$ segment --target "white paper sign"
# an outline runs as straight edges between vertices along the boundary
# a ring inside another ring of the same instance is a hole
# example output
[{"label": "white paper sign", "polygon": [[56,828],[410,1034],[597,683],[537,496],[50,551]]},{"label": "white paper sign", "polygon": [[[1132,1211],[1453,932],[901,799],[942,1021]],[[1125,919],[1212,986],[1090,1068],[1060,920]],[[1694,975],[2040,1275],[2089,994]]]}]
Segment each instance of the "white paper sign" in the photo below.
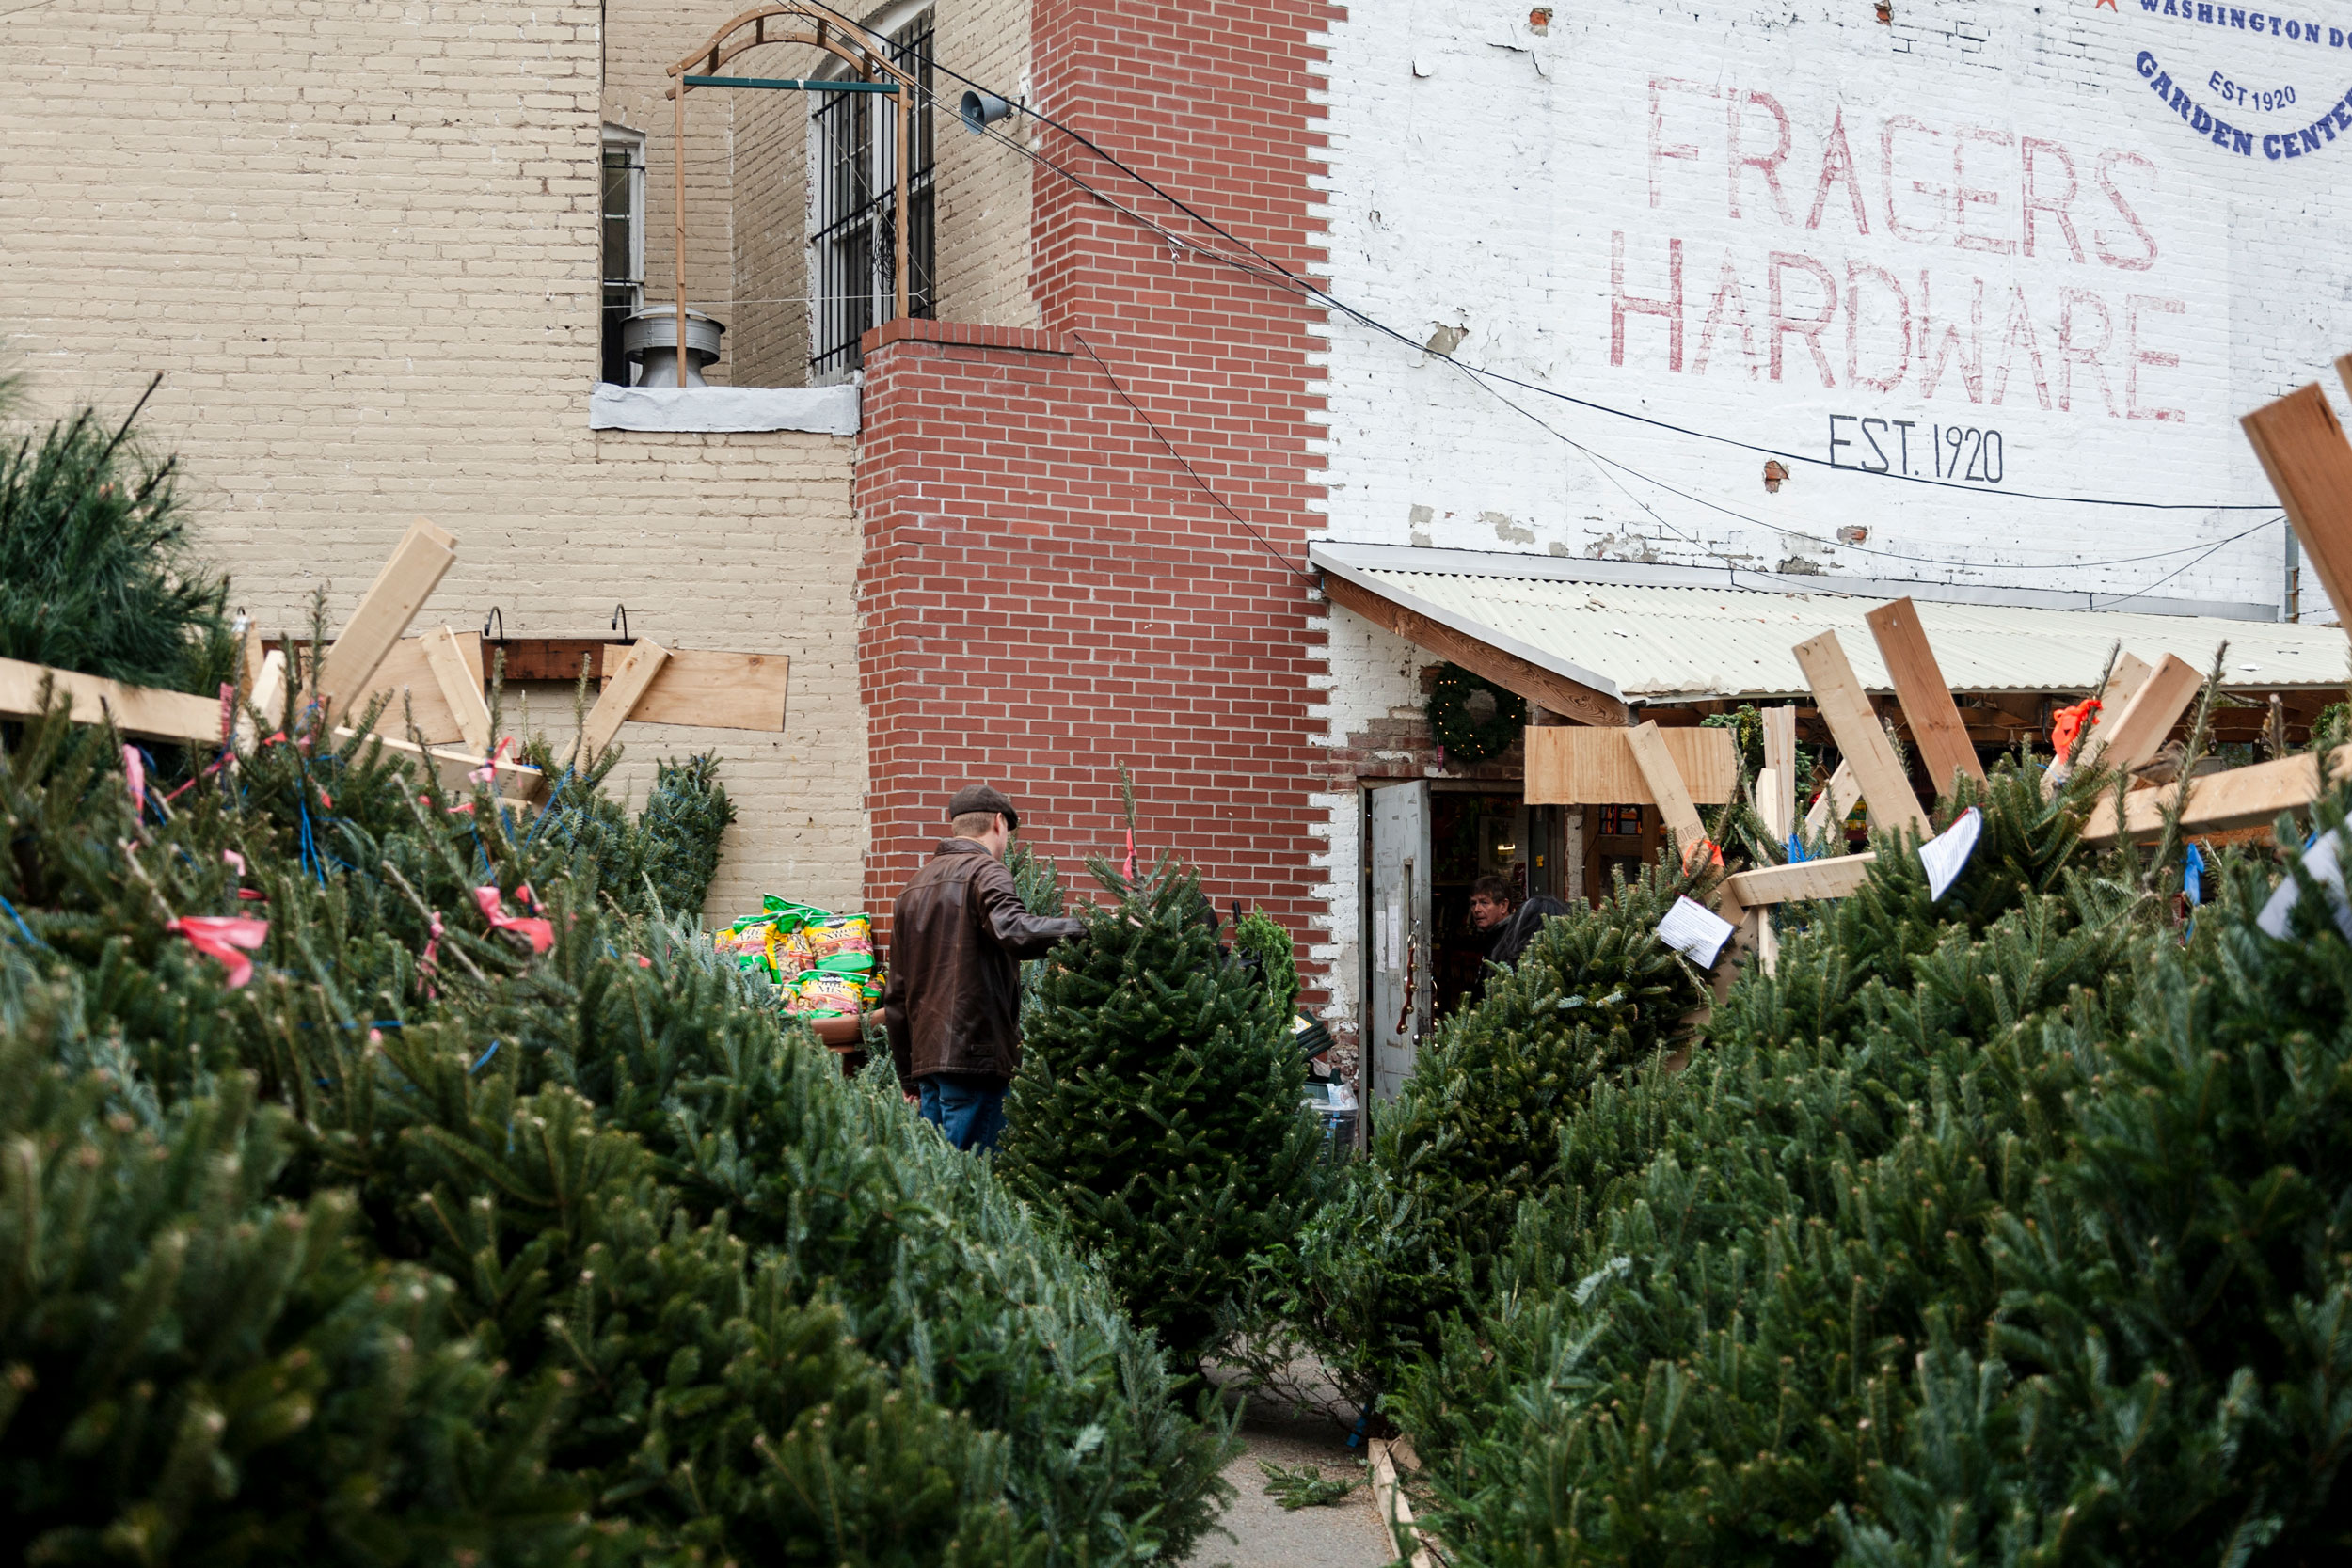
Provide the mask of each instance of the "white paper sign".
[{"label": "white paper sign", "polygon": [[1703,968],[1712,968],[1724,943],[1732,934],[1735,927],[1684,895],[1678,898],[1656,930],[1660,940],[1692,958]]},{"label": "white paper sign", "polygon": [[1966,864],[1979,838],[1982,823],[1979,808],[1969,807],[1944,832],[1919,845],[1916,853],[1929,879],[1931,902],[1940,898]]},{"label": "white paper sign", "polygon": [[[2352,942],[2352,900],[2348,902],[2341,856],[2343,843],[2341,832],[2332,830],[2312,843],[2301,855],[2301,865],[2328,893],[2337,925]],[[2302,884],[2290,875],[2274,892],[2258,917],[2258,927],[2274,938],[2284,939],[2290,934],[2289,914],[2302,894]]]}]

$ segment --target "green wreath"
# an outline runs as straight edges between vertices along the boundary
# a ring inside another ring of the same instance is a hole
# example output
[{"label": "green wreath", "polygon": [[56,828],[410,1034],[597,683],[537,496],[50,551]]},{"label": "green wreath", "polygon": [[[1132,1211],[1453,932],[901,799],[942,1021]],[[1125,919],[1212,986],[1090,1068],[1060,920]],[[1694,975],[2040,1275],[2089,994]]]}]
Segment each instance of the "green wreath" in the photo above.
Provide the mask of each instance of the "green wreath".
[{"label": "green wreath", "polygon": [[[1440,669],[1426,705],[1427,721],[1447,762],[1470,768],[1502,753],[1519,737],[1528,719],[1524,699],[1451,662]],[[1482,692],[1491,696],[1492,713],[1482,721],[1471,706],[1472,699]]]}]

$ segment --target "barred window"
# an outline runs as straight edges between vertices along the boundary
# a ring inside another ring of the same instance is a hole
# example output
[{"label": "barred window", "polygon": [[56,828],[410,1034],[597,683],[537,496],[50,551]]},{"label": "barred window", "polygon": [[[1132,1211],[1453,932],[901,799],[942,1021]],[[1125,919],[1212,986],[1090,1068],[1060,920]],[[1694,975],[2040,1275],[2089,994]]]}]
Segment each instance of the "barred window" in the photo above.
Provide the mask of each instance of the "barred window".
[{"label": "barred window", "polygon": [[[813,383],[837,382],[861,366],[860,336],[894,313],[896,267],[896,103],[887,95],[859,92],[817,93],[811,119],[810,378]],[[934,315],[934,149],[931,90],[932,13],[925,8],[887,31],[890,58],[919,84],[910,114],[908,216],[910,313],[920,318]]]},{"label": "barred window", "polygon": [[608,124],[602,136],[601,245],[600,273],[602,323],[600,373],[602,381],[628,385],[631,372],[622,351],[622,325],[643,305],[644,260],[645,137],[640,133]]}]

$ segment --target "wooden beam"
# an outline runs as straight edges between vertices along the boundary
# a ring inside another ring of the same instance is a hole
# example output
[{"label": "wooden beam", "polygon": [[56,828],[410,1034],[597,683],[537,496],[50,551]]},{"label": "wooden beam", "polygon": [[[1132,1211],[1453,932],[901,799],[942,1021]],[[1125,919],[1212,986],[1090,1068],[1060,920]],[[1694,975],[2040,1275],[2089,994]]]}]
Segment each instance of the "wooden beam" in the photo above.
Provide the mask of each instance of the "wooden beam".
[{"label": "wooden beam", "polygon": [[361,739],[381,744],[384,748],[420,761],[429,758],[437,766],[460,768],[470,771],[488,764],[494,768],[494,776],[509,775],[533,789],[545,779],[540,768],[503,757],[495,758],[456,749],[418,745],[414,742],[375,732],[364,732],[340,725],[333,728],[333,735],[343,739]]},{"label": "wooden beam", "polygon": [[[258,673],[245,695],[245,703],[258,713],[262,723],[274,726],[280,721],[286,693],[287,674],[287,656],[283,650],[272,650],[262,657]],[[248,752],[259,736],[255,720],[241,712],[236,717],[237,746]]]},{"label": "wooden beam", "polygon": [[1869,867],[1875,863],[1875,851],[1848,856],[1812,860],[1743,871],[1726,879],[1724,886],[1744,908],[1761,908],[1782,903],[1849,896],[1864,883]]},{"label": "wooden beam", "polygon": [[1756,811],[1777,844],[1785,844],[1793,825],[1793,802],[1791,786],[1788,776],[1776,768],[1769,766],[1759,770],[1754,783],[1754,803]]},{"label": "wooden beam", "polygon": [[[628,717],[630,721],[779,732],[785,723],[789,661],[786,656],[702,650],[670,649],[644,692]],[[608,680],[617,673],[632,651],[626,645],[607,644],[602,657],[601,672]]]},{"label": "wooden beam", "polygon": [[222,704],[219,699],[125,684],[109,679],[13,659],[0,659],[0,715],[27,719],[43,713],[43,682],[51,683],[55,693],[70,699],[70,717],[76,722],[95,724],[110,720],[122,735],[217,748],[222,742]]},{"label": "wooden beam", "polygon": [[479,672],[466,657],[457,635],[445,625],[426,633],[421,641],[426,664],[467,747],[486,754],[492,748],[491,718]]},{"label": "wooden beam", "polygon": [[575,762],[588,762],[610,745],[620,727],[647,690],[668,657],[666,649],[647,639],[639,639],[612,673],[596,703],[587,713],[573,755]]},{"label": "wooden beam", "polygon": [[[1795,705],[1784,704],[1762,710],[1763,767],[1777,771],[1783,783],[1792,811],[1799,782],[1796,770],[1797,744]],[[1794,823],[1778,825],[1779,834],[1785,838]]]},{"label": "wooden beam", "polygon": [[[2317,799],[2322,788],[2317,758],[2306,753],[2187,780],[2186,804],[2181,811],[2182,831],[2189,836],[2267,826],[2281,813],[2307,805]],[[2181,800],[2181,783],[2127,795],[2125,827],[2135,841],[2153,837],[2161,832],[2163,810]],[[2118,841],[2113,796],[2103,797],[2085,824],[2085,842],[2103,847]],[[2338,779],[2352,771],[2352,745],[2335,751],[2330,765]]]},{"label": "wooden beam", "polygon": [[1740,958],[1756,950],[1763,921],[1768,918],[1763,909],[1749,910],[1744,906],[1727,882],[1718,888],[1716,914],[1735,928],[1719,952],[1711,979],[1713,1003],[1722,1004],[1737,975]]},{"label": "wooden beam", "polygon": [[[1530,726],[1525,736],[1526,758],[1522,797],[1527,804],[1655,804],[1655,797],[1635,761],[1628,729],[1583,726]],[[1721,728],[1683,727],[1657,732],[1690,799],[1714,805],[1731,800],[1738,780],[1738,757],[1731,732]]]},{"label": "wooden beam", "polygon": [[1808,809],[1804,821],[1804,833],[1807,839],[1819,838],[1832,821],[1844,824],[1861,795],[1850,763],[1842,758],[1822,793]]},{"label": "wooden beam", "polygon": [[[389,698],[377,726],[393,735],[406,736],[412,725],[429,743],[470,743],[458,709],[444,691],[440,677],[428,655],[426,641],[422,636],[399,639],[362,689],[341,707],[341,718],[354,718],[380,695]],[[469,676],[479,668],[480,637],[478,633],[453,634],[462,663]],[[476,702],[483,683],[475,677]]]},{"label": "wooden beam", "polygon": [[[2300,541],[2304,556],[2340,615],[2352,616],[2352,448],[2319,386],[2314,382],[2244,417],[2240,422]],[[2339,372],[2352,388],[2352,371],[2339,360]]]},{"label": "wooden beam", "polygon": [[1915,744],[1918,747],[1939,799],[1949,797],[1956,775],[1964,775],[1982,784],[1986,778],[1911,599],[1904,596],[1870,610],[1866,618],[1888,672]]},{"label": "wooden beam", "polygon": [[1876,830],[1891,832],[1911,832],[1925,839],[1933,832],[1872,706],[1834,632],[1826,632],[1793,648],[1833,738],[1852,772]]},{"label": "wooden beam", "polygon": [[2077,769],[2097,766],[2128,771],[2149,762],[2201,688],[2202,677],[2194,666],[2173,655],[2168,654],[2110,723],[2103,723],[2077,752]]},{"label": "wooden beam", "polygon": [[345,712],[368,686],[374,673],[454,560],[454,537],[421,518],[412,524],[321,662],[318,692],[332,712]]},{"label": "wooden beam", "polygon": [[1681,864],[1688,864],[1693,853],[1708,843],[1703,825],[1674,760],[1654,722],[1648,721],[1625,733],[1635,763],[1660,812],[1662,825],[1673,837]]},{"label": "wooden beam", "polygon": [[1328,600],[1534,703],[1587,725],[1624,726],[1629,721],[1628,708],[1618,698],[1531,663],[1381,596],[1338,575],[1326,572],[1321,580]]}]

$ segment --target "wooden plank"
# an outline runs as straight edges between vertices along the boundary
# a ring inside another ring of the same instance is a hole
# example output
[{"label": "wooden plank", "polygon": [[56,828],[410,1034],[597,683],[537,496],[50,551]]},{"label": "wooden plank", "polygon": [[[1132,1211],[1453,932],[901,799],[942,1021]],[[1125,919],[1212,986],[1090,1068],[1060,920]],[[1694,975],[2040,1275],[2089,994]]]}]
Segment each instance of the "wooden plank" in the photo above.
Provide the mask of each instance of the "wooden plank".
[{"label": "wooden plank", "polygon": [[1436,1568],[1435,1559],[1415,1523],[1415,1514],[1398,1481],[1391,1441],[1374,1438],[1370,1443],[1370,1491],[1395,1556],[1405,1560],[1406,1568]]},{"label": "wooden plank", "polygon": [[1724,886],[1744,908],[1761,908],[1781,903],[1848,896],[1861,886],[1876,858],[1873,851],[1850,856],[1811,860],[1740,872],[1726,879]]},{"label": "wooden plank", "polygon": [[0,714],[25,719],[41,714],[43,680],[54,681],[54,691],[70,699],[72,721],[94,725],[110,718],[117,730],[127,736],[212,747],[222,742],[222,705],[219,699],[130,685],[100,677],[12,659],[0,659]]},{"label": "wooden plank", "polygon": [[[1523,794],[1527,804],[1656,804],[1654,798],[1632,754],[1629,729],[1551,725],[1530,727],[1525,736],[1526,760]],[[1738,757],[1731,731],[1718,728],[1681,727],[1657,731],[1691,800],[1716,805],[1732,799],[1738,780]]]},{"label": "wooden plank", "polygon": [[[1796,712],[1794,705],[1786,704],[1763,709],[1762,716],[1764,768],[1777,771],[1785,788],[1787,801],[1792,812],[1799,782],[1797,771]],[[1793,827],[1792,823],[1778,824],[1776,831],[1784,839]]]},{"label": "wooden plank", "polygon": [[427,656],[423,637],[401,638],[380,663],[365,687],[341,711],[339,717],[354,718],[380,694],[389,698],[377,726],[387,733],[405,736],[411,716],[417,729],[430,744],[446,744],[465,741],[466,731]]},{"label": "wooden plank", "polygon": [[1793,818],[1793,802],[1788,778],[1778,769],[1768,766],[1758,771],[1754,785],[1753,797],[1756,812],[1777,845],[1785,845]]},{"label": "wooden plank", "polygon": [[358,695],[366,690],[373,676],[454,560],[454,537],[421,518],[412,524],[322,661],[317,689],[333,711],[348,711]]},{"label": "wooden plank", "polygon": [[1982,784],[1986,778],[1911,599],[1907,595],[1869,610],[1866,618],[1892,681],[1915,745],[1918,748],[1939,799],[1949,797],[1956,775],[1964,775]]},{"label": "wooden plank", "polygon": [[[2282,812],[2304,806],[2317,799],[2321,786],[2317,759],[2307,753],[2191,779],[2181,820],[2184,832],[2193,835],[2267,826]],[[2128,794],[2126,829],[2135,840],[2154,837],[2161,830],[2163,810],[2180,800],[2181,784]],[[2085,824],[2084,840],[2097,847],[2114,843],[2119,838],[2112,795],[2101,799]],[[2335,752],[2330,763],[2338,778],[2352,770],[2352,745]]]},{"label": "wooden plank", "polygon": [[1625,733],[1636,765],[1685,865],[1708,843],[1702,822],[1655,721],[1646,721]]},{"label": "wooden plank", "polygon": [[617,638],[504,638],[490,641],[485,647],[491,655],[503,655],[503,677],[506,682],[554,681],[574,685],[580,679],[584,665],[593,679],[605,668],[603,661],[607,648],[626,651],[630,642]]},{"label": "wooden plank", "polygon": [[[467,747],[485,754],[492,749],[491,717],[477,665],[467,660],[459,637],[445,625],[426,633],[420,641],[429,670]],[[479,637],[475,637],[478,657]]]},{"label": "wooden plank", "polygon": [[437,767],[471,771],[490,763],[494,768],[494,777],[508,775],[534,789],[545,778],[539,768],[504,757],[493,758],[457,749],[434,746],[420,747],[411,741],[375,732],[364,732],[338,724],[332,733],[341,739],[359,738],[379,743],[386,749],[421,761],[429,756]]},{"label": "wooden plank", "polygon": [[[258,674],[243,700],[260,715],[260,723],[274,728],[281,721],[286,692],[287,655],[281,650],[274,650],[262,656]],[[241,711],[235,718],[238,749],[249,752],[261,733],[254,719]]]},{"label": "wooden plank", "polygon": [[2103,723],[2076,752],[2076,770],[2097,766],[2128,771],[2149,762],[2201,688],[2202,677],[2196,668],[2174,655],[2168,655],[2110,723]]},{"label": "wooden plank", "polygon": [[[2303,555],[2340,615],[2352,616],[2352,448],[2319,386],[2312,383],[2244,417],[2240,422],[2301,543]],[[2352,372],[2339,360],[2338,369],[2352,388]]]},{"label": "wooden plank", "polygon": [[1718,889],[1716,914],[1735,928],[1718,955],[1710,982],[1713,1003],[1722,1004],[1737,975],[1741,958],[1757,948],[1760,922],[1766,917],[1763,909],[1750,910],[1743,905],[1727,882]]},{"label": "wooden plank", "polygon": [[609,746],[624,721],[647,690],[668,656],[666,649],[647,639],[639,639],[607,681],[602,694],[585,717],[573,754],[575,761],[592,759]]},{"label": "wooden plank", "polygon": [[1768,977],[1776,975],[1779,947],[1771,909],[1760,907],[1749,911],[1750,918],[1756,923],[1756,948],[1760,965]]},{"label": "wooden plank", "polygon": [[[645,691],[628,717],[630,721],[779,732],[785,723],[789,661],[786,656],[749,654],[707,650],[670,649]],[[601,670],[608,680],[622,667],[630,650],[623,645],[606,644]]]},{"label": "wooden plank", "polygon": [[1605,692],[1550,672],[1387,599],[1328,571],[1320,578],[1328,600],[1524,698],[1583,724],[1622,728],[1629,718],[1624,703]]},{"label": "wooden plank", "polygon": [[1826,632],[1795,647],[1793,652],[1806,676],[1818,706],[1853,776],[1876,830],[1890,832],[1911,832],[1925,839],[1932,832],[1890,743],[1834,631]]},{"label": "wooden plank", "polygon": [[1820,837],[1833,821],[1841,824],[1850,816],[1855,803],[1861,797],[1851,765],[1842,758],[1821,794],[1809,808],[1804,820],[1804,834],[1808,840]]}]

